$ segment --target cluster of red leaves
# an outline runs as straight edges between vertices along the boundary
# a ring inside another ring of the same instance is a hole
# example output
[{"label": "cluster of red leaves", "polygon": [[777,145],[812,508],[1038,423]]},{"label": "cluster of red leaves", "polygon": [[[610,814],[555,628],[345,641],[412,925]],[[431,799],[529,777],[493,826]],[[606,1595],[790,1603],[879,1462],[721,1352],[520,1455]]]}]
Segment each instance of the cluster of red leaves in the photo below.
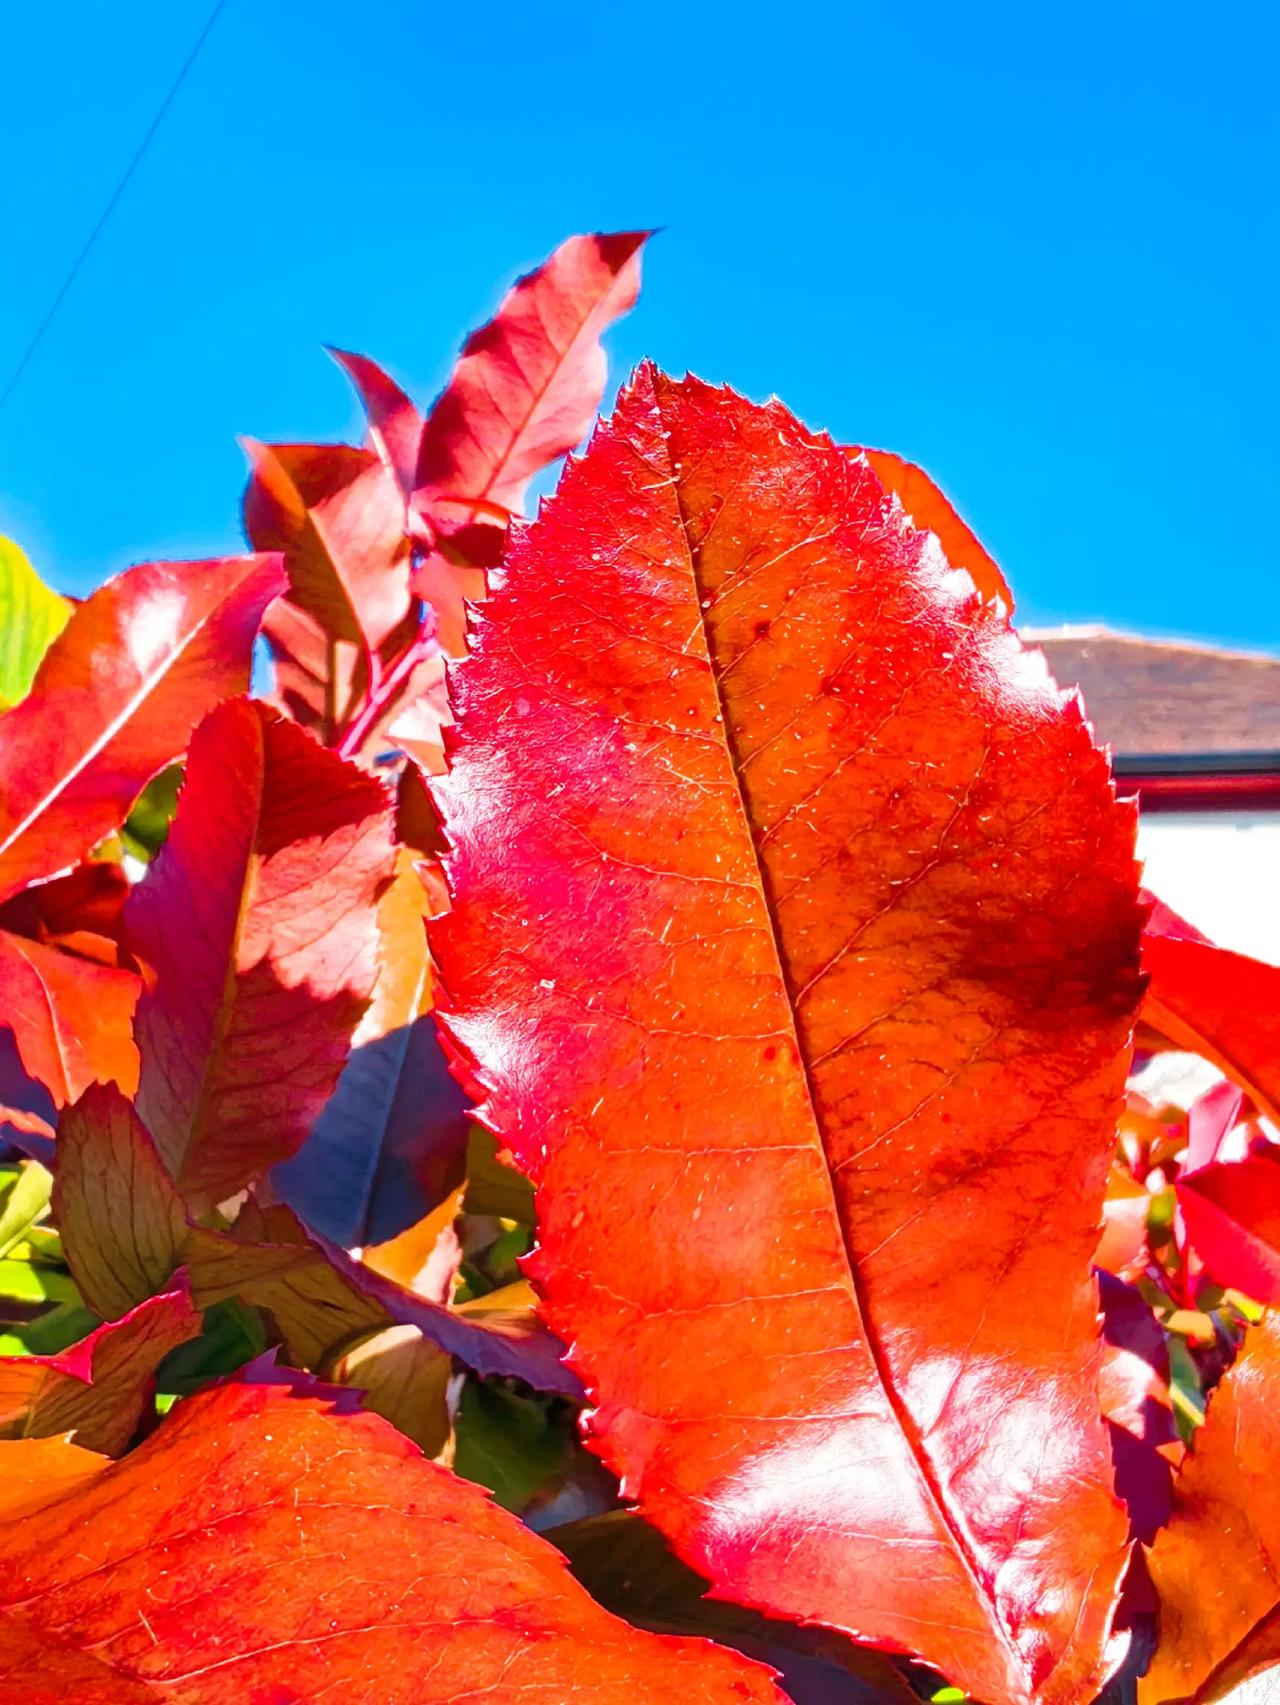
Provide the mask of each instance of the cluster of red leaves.
[{"label": "cluster of red leaves", "polygon": [[[25,1701],[530,1699],[911,1700],[946,1681],[993,1705],[1087,1705],[1116,1675],[1138,1676],[1145,1704],[1204,1699],[1280,1656],[1280,1505],[1267,1472],[1280,1390],[1280,1341],[1264,1311],[1280,1281],[1280,971],[1219,950],[1137,889],[1134,826],[1080,708],[1013,634],[1002,574],[922,470],[885,452],[833,446],[782,409],[642,367],[535,524],[512,526],[533,475],[581,441],[604,391],[603,329],[635,300],[642,235],[574,238],[511,292],[427,415],[366,358],[340,355],[369,416],[365,446],[250,445],[246,559],[131,569],[74,609],[0,727],[0,1100],[9,1157],[0,1170],[1,1677]],[[1221,1075],[1186,1113],[1129,1076],[1135,1023],[1144,1054],[1193,1049]],[[273,658],[273,698],[245,697],[259,633]],[[1246,1574],[1215,1584],[1224,1529]]]}]

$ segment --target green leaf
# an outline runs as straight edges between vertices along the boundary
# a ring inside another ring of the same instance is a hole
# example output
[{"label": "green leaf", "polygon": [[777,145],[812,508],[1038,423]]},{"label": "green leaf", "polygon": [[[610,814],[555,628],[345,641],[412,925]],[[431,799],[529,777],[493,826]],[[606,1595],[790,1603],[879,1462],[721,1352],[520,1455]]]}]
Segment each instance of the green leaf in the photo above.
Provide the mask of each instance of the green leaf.
[{"label": "green leaf", "polygon": [[148,863],[165,843],[176,806],[178,792],[185,768],[180,762],[168,766],[152,778],[133,806],[121,831],[124,848],[133,856]]},{"label": "green leaf", "polygon": [[0,535],[0,709],[9,708],[27,695],[38,666],[49,646],[66,625],[73,606],[41,581],[23,551],[12,541]]},{"label": "green leaf", "polygon": [[0,1334],[0,1356],[55,1355],[87,1336],[103,1322],[77,1301],[68,1301],[46,1310],[32,1321],[11,1326]]},{"label": "green leaf", "polygon": [[0,1207],[0,1258],[6,1256],[42,1216],[48,1207],[52,1186],[52,1175],[37,1162],[30,1161],[12,1169],[5,1168],[7,1189]]},{"label": "green leaf", "polygon": [[456,1448],[453,1466],[458,1474],[490,1489],[498,1503],[518,1514],[565,1463],[568,1442],[563,1419],[551,1414],[543,1403],[491,1383],[469,1380],[463,1389],[455,1425]]},{"label": "green leaf", "polygon": [[205,1311],[203,1329],[200,1337],[178,1346],[166,1356],[155,1373],[158,1391],[172,1400],[192,1393],[211,1380],[235,1371],[262,1353],[267,1344],[261,1317],[257,1310],[231,1298],[215,1304]]},{"label": "green leaf", "polygon": [[0,1260],[0,1297],[23,1303],[37,1303],[43,1301],[66,1302],[79,1302],[79,1292],[69,1274],[59,1268],[43,1266],[31,1261],[11,1258]]}]

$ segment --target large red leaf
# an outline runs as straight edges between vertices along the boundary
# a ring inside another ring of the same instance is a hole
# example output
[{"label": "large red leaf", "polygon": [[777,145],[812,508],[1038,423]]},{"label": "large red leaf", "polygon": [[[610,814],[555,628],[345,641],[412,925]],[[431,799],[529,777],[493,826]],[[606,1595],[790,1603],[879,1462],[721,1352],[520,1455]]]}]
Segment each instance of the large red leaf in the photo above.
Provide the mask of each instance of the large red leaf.
[{"label": "large red leaf", "polygon": [[405,529],[405,501],[382,459],[373,451],[342,445],[268,445],[245,440],[252,470],[244,501],[245,531],[256,550],[283,552],[292,602],[319,624],[328,637],[377,649],[409,612],[409,542]]},{"label": "large red leaf", "polygon": [[138,1007],[137,1034],[142,1061],[137,1109],[183,1195],[196,1207],[216,1202],[297,1150],[338,1080],[353,1034],[368,1002],[376,971],[376,904],[392,870],[390,799],[382,785],[261,704],[237,699],[214,711],[194,735],[178,808],[166,845],[130,899],[125,915],[129,943],[152,972]]},{"label": "large red leaf", "polygon": [[396,876],[378,905],[379,969],[373,999],[355,1035],[353,1049],[336,1088],[299,1153],[274,1171],[273,1186],[310,1226],[346,1247],[387,1241],[423,1217],[462,1180],[468,1129],[465,1099],[449,1074],[431,1018],[433,975],[424,931],[428,897],[409,848],[398,851]]},{"label": "large red leaf", "polygon": [[537,523],[509,545],[501,590],[478,615],[474,656],[456,670],[458,735],[452,773],[441,783],[454,909],[435,926],[449,1030],[484,1095],[483,1115],[540,1185],[540,1248],[529,1269],[598,1404],[593,1423],[602,1454],[684,1557],[729,1597],[916,1652],[986,1701],[1091,1699],[1108,1670],[1104,1646],[1127,1544],[1098,1403],[1098,1295],[1090,1270],[1139,990],[1133,807],[1120,805],[1079,711],[926,536],[911,527],[867,464],[808,434],[785,410],[644,369]]},{"label": "large red leaf", "polygon": [[278,557],[243,557],[203,563],[141,565],[111,580],[78,607],[43,659],[28,697],[0,718],[0,901],[30,882],[67,868],[117,826],[150,776],[183,751],[194,724],[224,697],[247,688],[254,640],[264,608],[286,583]]},{"label": "large red leaf", "polygon": [[635,303],[640,283],[640,250],[648,232],[572,236],[542,266],[519,280],[504,299],[494,319],[469,337],[449,384],[428,415],[420,442],[415,509],[432,532],[449,534],[468,528],[466,558],[483,565],[497,561],[507,516],[522,511],[528,483],[535,473],[580,443],[603,396],[607,368],[600,334]]},{"label": "large red leaf", "polygon": [[1273,1313],[1247,1332],[1244,1348],[1212,1396],[1205,1421],[1175,1485],[1173,1515],[1149,1554],[1150,1572],[1160,1600],[1160,1639],[1153,1662],[1139,1688],[1140,1705],[1163,1705],[1167,1701],[1207,1701],[1221,1697],[1256,1670],[1280,1662],[1280,1588],[1274,1560],[1280,1551],[1280,1483],[1275,1470],[1280,1446],[1280,1318]]},{"label": "large red leaf", "polygon": [[199,1334],[200,1317],[191,1306],[185,1285],[144,1302],[121,1320],[102,1326],[70,1349],[50,1357],[29,1356],[0,1359],[0,1438],[41,1437],[68,1434],[86,1448],[115,1456],[127,1447],[153,1394],[155,1369],[170,1351]]},{"label": "large red leaf", "polygon": [[1280,968],[1215,946],[1163,903],[1147,895],[1154,902],[1143,938],[1143,967],[1150,979],[1142,1016],[1173,1043],[1208,1058],[1236,1082],[1273,1121],[1280,1122]]},{"label": "large red leaf", "polygon": [[[702,1640],[642,1634],[596,1606],[570,1576],[561,1556],[473,1487],[423,1459],[419,1451],[376,1416],[337,1412],[327,1401],[276,1385],[231,1385],[182,1401],[148,1442],[117,1464],[60,1443],[58,1464],[48,1441],[0,1445],[0,1650],[22,1640],[47,1698],[162,1699],[173,1705],[283,1705],[330,1696],[349,1705],[453,1705],[482,1698],[491,1705],[532,1705],[532,1701],[722,1705],[781,1699],[766,1670]],[[79,1678],[74,1654],[95,1658],[121,1685],[118,1693],[55,1694],[48,1678]]]},{"label": "large red leaf", "polygon": [[140,984],[134,972],[79,957],[59,948],[0,929],[0,1022],[11,1026],[24,1069],[47,1089],[58,1107],[75,1098],[92,1082],[115,1081],[129,1093],[138,1085],[138,1058],[131,1027]]}]

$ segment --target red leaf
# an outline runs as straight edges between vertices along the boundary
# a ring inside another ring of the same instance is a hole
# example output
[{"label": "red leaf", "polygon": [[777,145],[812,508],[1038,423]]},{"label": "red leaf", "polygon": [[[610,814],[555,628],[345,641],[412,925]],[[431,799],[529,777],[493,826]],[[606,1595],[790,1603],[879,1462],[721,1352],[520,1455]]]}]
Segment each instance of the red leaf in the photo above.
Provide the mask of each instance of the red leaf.
[{"label": "red leaf", "polygon": [[286,583],[278,558],[242,557],[204,563],[141,565],[111,580],[80,605],[44,657],[28,697],[0,718],[0,900],[74,862],[118,826],[149,777],[184,750],[192,728],[219,700],[247,688],[253,643],[264,608]]},{"label": "red leaf", "polygon": [[138,1056],[130,1027],[140,987],[134,972],[93,962],[51,946],[0,930],[0,1016],[12,1029],[26,1073],[45,1086],[58,1107],[75,1098],[92,1082],[114,1081],[131,1093],[138,1082]]},{"label": "red leaf", "polygon": [[390,801],[381,784],[260,704],[241,700],[222,705],[196,731],[169,840],[128,903],[125,923],[131,947],[153,972],[138,1007],[137,1034],[142,1061],[138,1109],[182,1195],[197,1210],[223,1198],[298,1149],[339,1078],[353,1033],[367,1005],[376,972],[375,906],[392,870]]},{"label": "red leaf", "polygon": [[603,396],[607,373],[600,334],[635,303],[640,283],[640,251],[648,232],[572,236],[541,267],[520,279],[504,299],[494,319],[469,337],[450,383],[429,414],[421,437],[415,506],[436,533],[481,525],[464,555],[482,566],[498,560],[507,515],[521,512],[532,475],[580,443]]},{"label": "red leaf", "polygon": [[[663,1702],[679,1697],[710,1705],[781,1699],[766,1670],[702,1641],[659,1637],[630,1629],[591,1602],[552,1548],[373,1416],[336,1412],[326,1401],[276,1385],[229,1385],[184,1400],[145,1444],[119,1463],[102,1462],[93,1473],[71,1445],[79,1485],[48,1487],[36,1506],[1,1528],[0,1625],[49,1639],[60,1658],[69,1647],[93,1654],[125,1683],[146,1683],[172,1705],[284,1705],[329,1695],[355,1705],[452,1705],[464,1699]],[[23,1442],[0,1447],[0,1513],[31,1451],[47,1463],[50,1447]]]},{"label": "red leaf", "polygon": [[75,946],[87,933],[114,942],[119,932],[121,912],[131,886],[121,865],[103,860],[81,863],[64,875],[29,887],[0,907],[0,927],[43,941]]},{"label": "red leaf", "polygon": [[1171,1501],[1172,1469],[1181,1459],[1182,1450],[1169,1392],[1169,1361],[1167,1345],[1160,1323],[1138,1289],[1103,1271],[1098,1275],[1106,1352],[1099,1387],[1100,1407],[1111,1429],[1117,1488],[1129,1508],[1132,1532],[1148,1544],[1168,1517]]},{"label": "red leaf", "polygon": [[644,369],[534,527],[515,536],[456,681],[457,756],[441,785],[454,909],[433,926],[453,1043],[475,1062],[485,1117],[540,1185],[540,1248],[528,1268],[598,1403],[593,1422],[602,1456],[717,1593],[920,1654],[978,1698],[1091,1700],[1109,1671],[1104,1646],[1127,1543],[1098,1402],[1097,1294],[1090,1270],[1139,988],[1133,807],[1119,805],[1078,708],[892,503],[871,469],[804,431],[786,411]]},{"label": "red leaf", "polygon": [[91,1088],[62,1116],[56,1149],[53,1208],[67,1264],[86,1303],[100,1315],[114,1319],[161,1289],[179,1263],[187,1226],[186,1212],[134,1107],[115,1089]]},{"label": "red leaf", "polygon": [[1222,1697],[1255,1671],[1280,1661],[1280,1591],[1274,1561],[1280,1549],[1280,1488],[1275,1469],[1280,1440],[1280,1317],[1272,1314],[1248,1330],[1242,1352],[1211,1397],[1206,1419],[1175,1485],[1174,1513],[1149,1554],[1150,1573],[1160,1599],[1160,1640],[1146,1677],[1138,1684],[1140,1705],[1160,1705],[1173,1700],[1205,1702]]},{"label": "red leaf", "polygon": [[1143,937],[1143,967],[1150,979],[1142,1016],[1177,1046],[1202,1054],[1242,1087],[1269,1118],[1280,1123],[1280,968],[1216,947],[1161,902],[1156,901]]},{"label": "red leaf", "polygon": [[396,877],[378,904],[379,968],[372,1001],[355,1035],[353,1049],[334,1092],[299,1152],[273,1173],[273,1187],[313,1228],[346,1247],[386,1241],[423,1217],[461,1181],[465,1164],[468,1124],[465,1099],[450,1076],[431,1018],[433,976],[424,932],[428,898],[409,849],[398,850]]},{"label": "red leaf", "polygon": [[348,375],[360,398],[368,417],[370,442],[397,483],[406,502],[414,490],[423,422],[420,412],[403,390],[374,362],[366,357],[331,348],[330,353]]},{"label": "red leaf", "polygon": [[1009,615],[1013,610],[1013,596],[1000,569],[944,495],[924,470],[891,452],[868,449],[862,451],[886,489],[899,497],[905,510],[917,528],[934,532],[951,567],[967,569],[983,599],[1001,598]]},{"label": "red leaf", "polygon": [[68,1433],[84,1448],[116,1456],[127,1448],[153,1395],[155,1369],[170,1351],[199,1334],[200,1322],[184,1286],[150,1299],[120,1320],[100,1327],[87,1338],[59,1355],[0,1358],[0,1438],[50,1437]]},{"label": "red leaf", "polygon": [[1176,1182],[1176,1193],[1188,1243],[1200,1260],[1208,1277],[1224,1287],[1234,1288],[1261,1303],[1280,1302],[1280,1151],[1250,1155],[1238,1161],[1214,1162],[1194,1172],[1182,1174]]},{"label": "red leaf", "polygon": [[1244,1102],[1243,1092],[1235,1085],[1225,1080],[1214,1085],[1196,1100],[1188,1111],[1188,1142],[1183,1168],[1184,1173],[1194,1172],[1214,1161],[1222,1159],[1224,1146],[1240,1119]]},{"label": "red leaf", "polygon": [[328,636],[377,649],[409,612],[409,541],[406,534],[404,499],[377,453],[344,445],[270,445],[244,440],[252,470],[244,501],[245,531],[255,550],[283,552],[292,602],[318,623]]}]

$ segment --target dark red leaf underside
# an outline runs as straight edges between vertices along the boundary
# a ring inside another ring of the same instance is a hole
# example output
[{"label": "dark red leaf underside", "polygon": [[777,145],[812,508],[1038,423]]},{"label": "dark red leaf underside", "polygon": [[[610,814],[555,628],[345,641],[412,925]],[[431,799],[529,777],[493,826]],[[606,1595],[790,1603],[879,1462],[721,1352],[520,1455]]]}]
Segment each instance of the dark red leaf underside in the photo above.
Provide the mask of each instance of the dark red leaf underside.
[{"label": "dark red leaf underside", "polygon": [[685,1558],[727,1596],[917,1653],[984,1700],[1091,1700],[1108,1672],[1107,1633],[1127,1547],[1098,1400],[1098,1293],[1090,1271],[1139,986],[1134,827],[1079,714],[928,536],[911,528],[868,466],[802,429],[787,411],[643,369],[537,525],[517,534],[456,679],[459,728],[452,773],[441,783],[455,909],[434,927],[453,1041],[473,1065],[485,1117],[540,1185],[540,1246],[530,1271],[599,1404],[592,1423],[601,1452]]}]

